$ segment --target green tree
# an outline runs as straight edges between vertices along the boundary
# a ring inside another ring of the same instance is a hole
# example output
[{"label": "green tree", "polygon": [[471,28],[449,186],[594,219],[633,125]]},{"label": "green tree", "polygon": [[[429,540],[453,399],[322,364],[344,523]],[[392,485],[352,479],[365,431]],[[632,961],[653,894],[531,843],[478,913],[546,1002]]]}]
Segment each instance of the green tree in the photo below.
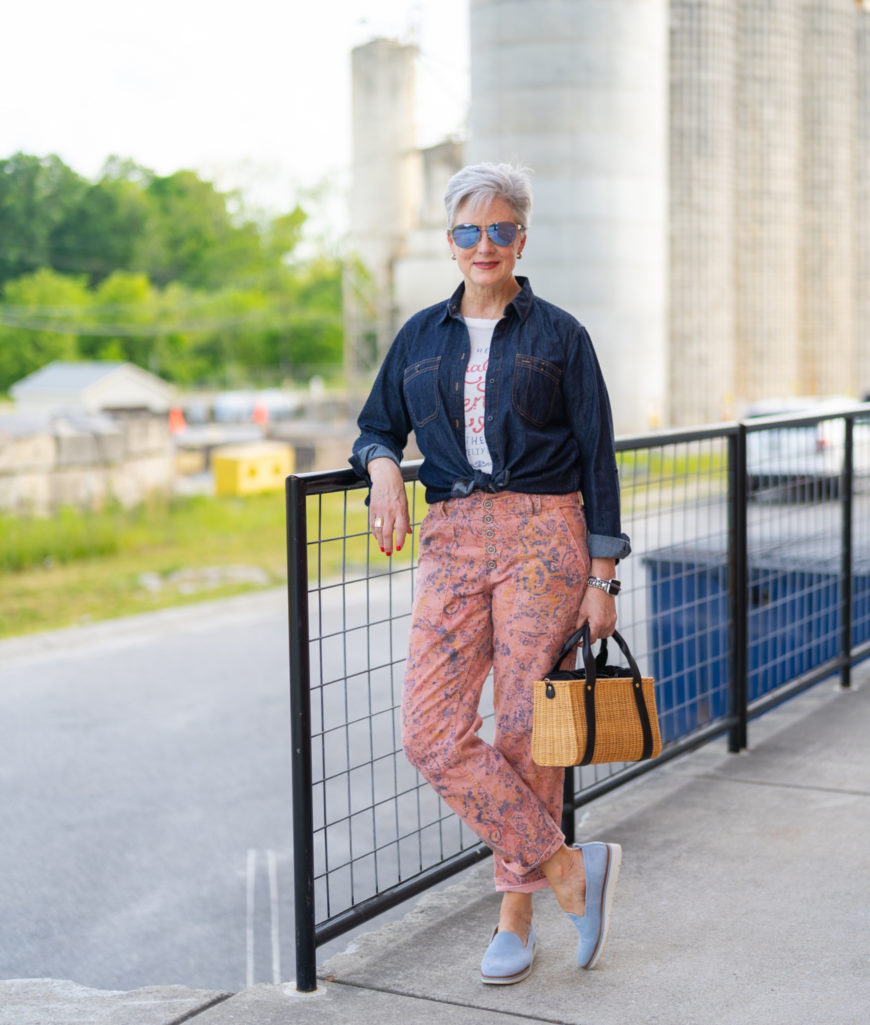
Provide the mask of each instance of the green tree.
[{"label": "green tree", "polygon": [[268,222],[263,233],[264,241],[264,249],[269,265],[273,268],[283,267],[285,259],[296,249],[302,237],[302,231],[308,216],[298,204],[290,213],[276,217]]},{"label": "green tree", "polygon": [[321,258],[287,272],[281,296],[275,295],[276,309],[281,314],[276,320],[270,357],[274,365],[280,366],[284,374],[304,379],[341,365],[343,349],[342,296],[341,265],[337,260]]},{"label": "green tree", "polygon": [[61,275],[47,268],[5,284],[4,303],[0,307],[0,390],[5,391],[12,384],[53,360],[71,360],[78,356],[77,336],[78,326],[91,305],[92,299],[84,278]]},{"label": "green tree", "polygon": [[208,378],[211,368],[198,349],[197,321],[207,296],[198,296],[181,283],[173,282],[161,291],[154,290],[157,307],[156,317],[160,331],[151,339],[147,367],[151,371],[180,384],[193,385],[204,381]]},{"label": "green tree", "polygon": [[54,233],[79,205],[88,187],[87,182],[68,167],[56,156],[41,158],[20,153],[0,161],[0,291],[7,281],[29,274],[45,266],[74,272],[80,269],[73,254],[65,253],[68,263],[57,267],[57,255],[53,248]]},{"label": "green tree", "polygon": [[97,285],[116,270],[135,270],[136,255],[149,218],[149,208],[143,182],[150,173],[131,164],[109,160],[99,181],[87,187],[76,204],[51,233],[51,266],[64,270],[72,269],[88,274],[91,285]]},{"label": "green tree", "polygon": [[162,286],[172,281],[180,281],[194,288],[216,289],[241,276],[263,271],[263,254],[260,236],[255,224],[248,222],[235,226],[227,209],[228,197],[190,171],[179,171],[169,176],[152,178],[145,189],[150,206],[150,215],[136,255],[137,268],[146,271],[157,285]]},{"label": "green tree", "polygon": [[77,347],[79,358],[130,361],[147,368],[152,363],[151,354],[155,336],[158,331],[158,297],[146,274],[115,271],[98,285],[94,291],[87,324],[83,324]]},{"label": "green tree", "polygon": [[300,205],[282,216],[255,219],[246,213],[235,193],[223,193],[189,170],[162,177],[129,161],[110,157],[96,182],[86,182],[55,157],[40,158],[20,154],[0,162],[0,390],[53,358],[125,359],[184,384],[205,381],[240,384],[294,377],[301,379],[342,364],[341,269],[336,258],[297,259],[307,215]]}]

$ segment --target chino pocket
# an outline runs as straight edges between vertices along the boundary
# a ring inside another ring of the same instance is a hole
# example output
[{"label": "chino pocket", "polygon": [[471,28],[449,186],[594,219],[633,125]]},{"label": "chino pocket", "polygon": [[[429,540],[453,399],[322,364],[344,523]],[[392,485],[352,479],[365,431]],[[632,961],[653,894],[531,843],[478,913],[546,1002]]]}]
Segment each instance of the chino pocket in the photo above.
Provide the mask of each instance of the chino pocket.
[{"label": "chino pocket", "polygon": [[562,373],[557,365],[541,358],[525,354],[517,354],[515,358],[513,389],[513,405],[517,412],[525,419],[539,427],[548,423],[552,417],[559,391]]},{"label": "chino pocket", "polygon": [[438,392],[438,373],[441,357],[437,356],[422,360],[407,367],[404,374],[403,391],[414,427],[420,427],[434,420],[438,415],[440,408],[440,398]]},{"label": "chino pocket", "polygon": [[455,529],[452,521],[440,513],[440,506],[435,506],[427,512],[420,525],[419,534],[419,548],[418,561],[444,553],[450,544],[455,541]]},{"label": "chino pocket", "polygon": [[575,548],[583,563],[584,573],[588,573],[590,565],[590,558],[588,553],[587,540],[588,530],[583,511],[579,504],[559,506],[558,512],[567,529],[568,533]]},{"label": "chino pocket", "polygon": [[419,590],[412,605],[412,625],[418,629],[435,629],[441,626],[444,615],[444,598],[438,594],[428,594]]}]

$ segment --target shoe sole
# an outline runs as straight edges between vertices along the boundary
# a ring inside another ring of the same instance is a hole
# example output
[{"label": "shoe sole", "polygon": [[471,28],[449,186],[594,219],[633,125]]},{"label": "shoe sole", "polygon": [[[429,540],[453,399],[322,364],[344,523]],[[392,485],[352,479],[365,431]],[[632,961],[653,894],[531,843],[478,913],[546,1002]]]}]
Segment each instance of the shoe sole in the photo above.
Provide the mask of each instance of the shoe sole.
[{"label": "shoe sole", "polygon": [[532,950],[531,957],[528,965],[518,973],[510,976],[486,976],[481,974],[481,982],[488,985],[508,985],[520,982],[527,978],[531,973],[536,952],[536,943]]},{"label": "shoe sole", "polygon": [[588,970],[593,968],[602,954],[607,942],[610,924],[611,911],[622,860],[622,847],[618,844],[606,844],[608,851],[608,862],[604,878],[604,887],[602,897],[601,929],[598,942],[589,961],[580,967]]}]

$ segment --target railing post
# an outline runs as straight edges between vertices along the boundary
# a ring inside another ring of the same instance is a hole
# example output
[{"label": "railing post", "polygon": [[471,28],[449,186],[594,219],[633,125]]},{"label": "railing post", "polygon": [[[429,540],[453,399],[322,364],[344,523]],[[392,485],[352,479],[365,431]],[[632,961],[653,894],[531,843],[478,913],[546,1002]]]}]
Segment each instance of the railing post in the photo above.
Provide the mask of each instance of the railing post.
[{"label": "railing post", "polygon": [[851,686],[852,615],[853,611],[853,550],[852,545],[854,481],[854,421],[852,417],[846,417],[844,421],[844,462],[842,472],[842,496],[841,585],[841,653],[843,660],[840,677],[841,687],[848,690]]},{"label": "railing post", "polygon": [[748,644],[747,611],[748,548],[747,533],[747,508],[746,425],[739,423],[735,434],[729,437],[729,579],[730,589],[729,610],[733,625],[732,678],[733,711],[738,720],[729,733],[729,752],[736,753],[747,747],[747,650]]},{"label": "railing post", "polygon": [[575,828],[575,807],[574,803],[575,797],[575,769],[572,765],[565,769],[563,788],[563,799],[561,829],[565,836],[565,843],[570,846],[574,844],[576,839]]},{"label": "railing post", "polygon": [[317,989],[315,923],[311,723],[308,600],[306,492],[299,478],[291,476],[286,479],[286,521],[288,565],[289,649],[291,712],[291,748],[296,964],[296,989],[301,992],[312,992]]}]

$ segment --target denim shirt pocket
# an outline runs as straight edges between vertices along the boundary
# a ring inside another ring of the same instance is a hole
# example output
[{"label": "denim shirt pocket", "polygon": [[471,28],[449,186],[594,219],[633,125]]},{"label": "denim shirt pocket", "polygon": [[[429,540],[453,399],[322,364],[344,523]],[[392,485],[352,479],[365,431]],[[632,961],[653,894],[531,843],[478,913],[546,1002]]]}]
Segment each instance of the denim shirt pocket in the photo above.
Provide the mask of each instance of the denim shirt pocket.
[{"label": "denim shirt pocket", "polygon": [[436,419],[440,410],[440,401],[438,389],[438,372],[441,360],[440,355],[421,360],[407,367],[404,372],[403,387],[404,396],[411,416],[414,427],[421,427]]},{"label": "denim shirt pocket", "polygon": [[515,358],[513,389],[513,405],[517,412],[525,419],[538,426],[545,426],[552,417],[553,409],[558,395],[562,372],[556,364],[536,356],[519,353]]}]

